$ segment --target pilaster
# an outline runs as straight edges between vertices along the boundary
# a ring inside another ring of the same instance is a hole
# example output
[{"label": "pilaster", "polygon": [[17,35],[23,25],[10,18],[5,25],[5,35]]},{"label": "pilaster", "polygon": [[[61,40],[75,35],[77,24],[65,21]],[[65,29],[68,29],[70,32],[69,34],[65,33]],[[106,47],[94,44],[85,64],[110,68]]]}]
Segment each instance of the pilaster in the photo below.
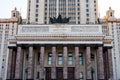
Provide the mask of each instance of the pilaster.
[{"label": "pilaster", "polygon": [[79,80],[80,78],[80,71],[79,58],[79,47],[77,46],[75,46],[75,80]]},{"label": "pilaster", "polygon": [[51,78],[52,80],[56,80],[56,47],[54,46],[52,46],[52,60],[51,73]]},{"label": "pilaster", "polygon": [[33,49],[33,45],[29,45],[29,52],[28,65],[28,79],[34,79],[34,56]]},{"label": "pilaster", "polygon": [[104,69],[103,56],[103,47],[101,46],[99,46],[97,50],[97,70],[98,76],[98,80],[104,80]]},{"label": "pilaster", "polygon": [[86,80],[92,80],[91,73],[91,50],[90,45],[87,45],[86,48],[86,66],[85,64],[86,68]]},{"label": "pilaster", "polygon": [[46,47],[42,46],[40,48],[40,80],[44,80],[44,75],[45,77],[44,72],[44,60],[45,48]]},{"label": "pilaster", "polygon": [[15,79],[22,79],[22,74],[23,64],[22,66],[23,62],[23,56],[22,49],[22,45],[18,45],[17,48],[17,56],[16,61],[15,74]]},{"label": "pilaster", "polygon": [[68,54],[67,50],[67,46],[64,46],[63,49],[63,79],[66,80],[69,78],[67,76],[68,72],[68,68],[67,70],[68,63],[68,59],[67,52]]}]

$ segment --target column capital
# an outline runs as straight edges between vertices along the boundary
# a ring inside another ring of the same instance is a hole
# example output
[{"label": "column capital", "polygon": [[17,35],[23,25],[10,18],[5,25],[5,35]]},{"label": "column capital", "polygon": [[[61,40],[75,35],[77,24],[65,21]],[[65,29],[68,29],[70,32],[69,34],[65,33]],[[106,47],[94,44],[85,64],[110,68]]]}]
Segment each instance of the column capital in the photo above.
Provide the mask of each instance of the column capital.
[{"label": "column capital", "polygon": [[74,47],[80,47],[80,44],[75,44]]},{"label": "column capital", "polygon": [[32,44],[28,44],[29,47],[32,47],[34,45]]},{"label": "column capital", "polygon": [[84,45],[87,47],[91,47],[91,45],[89,44]]},{"label": "column capital", "polygon": [[24,45],[20,44],[17,44],[17,47],[22,47]]},{"label": "column capital", "polygon": [[45,47],[45,44],[39,44],[40,47]]},{"label": "column capital", "polygon": [[109,47],[106,48],[108,49],[112,49],[114,47],[111,46]]},{"label": "column capital", "polygon": [[63,47],[67,47],[69,45],[67,44],[62,44]]},{"label": "column capital", "polygon": [[55,47],[57,46],[57,44],[53,44],[50,46]]},{"label": "column capital", "polygon": [[9,49],[13,49],[15,47],[12,46],[8,46]]},{"label": "column capital", "polygon": [[97,47],[103,47],[103,44],[97,44]]}]

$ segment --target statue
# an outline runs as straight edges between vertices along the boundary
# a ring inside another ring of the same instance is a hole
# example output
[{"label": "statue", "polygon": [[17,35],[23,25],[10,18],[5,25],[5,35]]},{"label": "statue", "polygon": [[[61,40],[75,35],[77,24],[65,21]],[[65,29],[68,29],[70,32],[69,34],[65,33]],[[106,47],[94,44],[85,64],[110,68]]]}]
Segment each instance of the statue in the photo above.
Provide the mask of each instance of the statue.
[{"label": "statue", "polygon": [[57,18],[53,17],[52,19],[50,16],[50,23],[54,24],[57,23],[68,23],[70,19],[70,17],[68,18],[64,17],[66,18],[62,18],[62,16],[60,14]]}]

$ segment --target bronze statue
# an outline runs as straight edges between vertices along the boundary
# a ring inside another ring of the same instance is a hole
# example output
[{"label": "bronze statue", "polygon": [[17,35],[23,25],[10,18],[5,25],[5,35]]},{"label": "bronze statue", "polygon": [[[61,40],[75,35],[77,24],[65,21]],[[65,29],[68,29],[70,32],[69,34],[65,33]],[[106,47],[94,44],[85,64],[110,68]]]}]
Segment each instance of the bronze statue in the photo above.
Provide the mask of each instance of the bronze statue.
[{"label": "bronze statue", "polygon": [[68,23],[70,19],[70,17],[68,18],[64,17],[66,18],[62,18],[62,16],[60,14],[57,18],[53,17],[52,19],[50,16],[50,23],[54,24],[57,23]]}]

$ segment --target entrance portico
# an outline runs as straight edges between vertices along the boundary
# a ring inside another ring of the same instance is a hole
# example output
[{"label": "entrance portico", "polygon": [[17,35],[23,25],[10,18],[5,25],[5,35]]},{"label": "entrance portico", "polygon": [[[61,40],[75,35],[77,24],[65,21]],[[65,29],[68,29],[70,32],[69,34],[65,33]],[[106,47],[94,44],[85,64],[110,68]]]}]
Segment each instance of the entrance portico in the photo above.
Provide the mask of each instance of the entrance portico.
[{"label": "entrance portico", "polygon": [[[62,25],[61,27],[57,25],[55,26],[51,25],[49,26],[45,25],[41,25],[39,26],[35,26],[31,28],[31,25],[29,28],[25,26],[20,26],[18,29],[18,34],[15,36],[16,38],[10,40],[9,51],[8,70],[8,74],[7,79],[16,79],[41,80],[91,80],[107,80],[113,77],[112,70],[112,65],[111,58],[110,60],[112,54],[111,51],[111,39],[110,37],[106,37],[102,34],[101,30],[101,26],[89,26],[89,30],[85,25],[85,27],[76,25],[78,26],[77,27],[72,25]],[[16,53],[15,58],[16,62],[11,62],[13,56],[13,51]],[[38,29],[38,27],[41,32],[36,32],[30,33],[29,31],[33,30],[37,30]],[[15,66],[15,71],[10,70],[12,69],[11,65]],[[13,78],[11,73],[15,73],[14,74]],[[94,32],[92,30],[98,30]],[[63,31],[60,33],[61,30],[65,30]],[[12,49],[16,48],[15,51]],[[43,32],[44,29],[46,33]],[[108,64],[108,66],[104,65]],[[86,32],[85,33],[85,34],[82,33]],[[63,27],[66,26],[68,27]],[[68,31],[70,30],[71,32]]]}]

